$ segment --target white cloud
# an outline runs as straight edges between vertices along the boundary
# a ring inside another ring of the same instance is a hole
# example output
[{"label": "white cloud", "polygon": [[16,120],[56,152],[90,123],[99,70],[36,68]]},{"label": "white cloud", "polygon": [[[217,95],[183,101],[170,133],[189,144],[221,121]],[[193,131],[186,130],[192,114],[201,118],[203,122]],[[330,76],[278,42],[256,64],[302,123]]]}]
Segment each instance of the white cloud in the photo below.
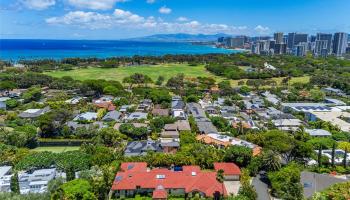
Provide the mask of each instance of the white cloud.
[{"label": "white cloud", "polygon": [[53,25],[63,25],[91,29],[114,29],[118,31],[130,30],[137,31],[144,33],[183,33],[200,34],[198,33],[209,34],[223,33],[230,34],[246,34],[248,35],[257,33],[264,34],[270,31],[270,28],[259,25],[253,29],[250,29],[246,26],[233,26],[225,24],[219,24],[202,23],[196,20],[188,21],[178,20],[174,22],[170,22],[166,21],[161,18],[156,18],[152,16],[147,17],[136,14],[126,10],[119,9],[115,9],[113,13],[107,14],[102,14],[97,12],[73,11],[62,16],[47,18],[46,23]]},{"label": "white cloud", "polygon": [[270,32],[270,28],[269,27],[265,27],[261,25],[259,25],[255,27],[254,30],[259,34],[268,34]]},{"label": "white cloud", "polygon": [[156,0],[147,0],[145,1],[149,4],[152,4],[156,2]]},{"label": "white cloud", "polygon": [[54,0],[20,0],[19,2],[26,7],[30,9],[37,10],[43,10],[55,5],[56,3],[56,1]]},{"label": "white cloud", "polygon": [[107,28],[111,27],[111,16],[107,15],[104,15],[94,12],[73,11],[75,12],[70,12],[65,15],[61,17],[52,17],[45,20],[49,24],[55,24],[68,25],[79,26],[85,28],[94,29]]},{"label": "white cloud", "polygon": [[165,6],[163,6],[159,9],[159,13],[164,14],[169,14],[173,11],[171,9]]},{"label": "white cloud", "polygon": [[179,17],[178,16],[177,21],[182,22],[189,21],[188,18],[184,17]]},{"label": "white cloud", "polygon": [[79,8],[83,8],[95,10],[105,10],[112,9],[117,2],[125,2],[128,0],[68,0],[68,3],[73,6]]}]

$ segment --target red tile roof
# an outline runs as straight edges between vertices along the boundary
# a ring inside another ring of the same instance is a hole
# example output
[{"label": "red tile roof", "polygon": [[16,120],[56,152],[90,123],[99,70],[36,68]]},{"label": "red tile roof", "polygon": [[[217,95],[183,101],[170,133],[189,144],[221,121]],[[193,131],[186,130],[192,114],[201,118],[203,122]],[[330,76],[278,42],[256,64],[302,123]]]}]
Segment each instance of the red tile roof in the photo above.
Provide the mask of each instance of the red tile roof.
[{"label": "red tile roof", "polygon": [[162,168],[147,170],[147,166],[146,163],[123,163],[121,167],[122,171],[118,172],[112,187],[112,190],[134,190],[138,187],[145,188],[152,188],[156,190],[160,185],[166,189],[172,188],[176,189],[183,188],[187,194],[193,191],[200,191],[204,193],[209,197],[213,197],[213,194],[218,191],[226,196],[227,194],[225,187],[222,187],[222,184],[216,180],[216,172],[205,171],[201,171],[198,166],[183,166],[183,171],[174,171]]},{"label": "red tile roof", "polygon": [[166,190],[165,190],[163,186],[159,185],[161,186],[157,186],[157,190],[156,188],[153,192],[152,198],[155,199],[163,199],[167,198],[168,195]]},{"label": "red tile roof", "polygon": [[224,175],[240,175],[241,173],[240,169],[236,164],[232,163],[214,163],[214,169],[217,171],[221,169],[224,171]]}]

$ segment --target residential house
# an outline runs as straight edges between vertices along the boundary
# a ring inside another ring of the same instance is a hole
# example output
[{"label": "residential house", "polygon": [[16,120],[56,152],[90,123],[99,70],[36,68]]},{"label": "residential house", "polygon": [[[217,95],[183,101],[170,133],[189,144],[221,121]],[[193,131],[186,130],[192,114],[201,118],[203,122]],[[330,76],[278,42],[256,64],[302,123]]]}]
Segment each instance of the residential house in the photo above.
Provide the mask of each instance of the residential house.
[{"label": "residential house", "polygon": [[346,106],[346,103],[340,100],[332,98],[325,98],[325,103],[330,104],[336,106]]},{"label": "residential house", "polygon": [[310,136],[315,137],[330,137],[332,135],[329,131],[321,129],[305,129],[305,132],[309,134]]},{"label": "residential house", "polygon": [[98,116],[96,115],[99,115],[95,112],[84,112],[86,113],[82,113],[76,116],[73,120],[74,121],[92,121],[96,120]]},{"label": "residential house", "polygon": [[[139,128],[143,127],[147,128],[148,126],[148,124],[142,123],[129,123],[132,124],[134,127]],[[125,123],[116,123],[113,128],[116,130],[119,130],[120,126]]]},{"label": "residential house", "polygon": [[165,116],[163,117],[169,116],[169,109],[154,108],[152,111],[152,115],[155,116]]},{"label": "residential house", "polygon": [[185,104],[183,100],[178,96],[174,96],[173,98],[172,96],[171,109],[171,115],[175,118],[181,119],[183,120],[187,119],[187,117],[184,110],[185,106]]},{"label": "residential house", "polygon": [[12,99],[8,97],[0,97],[0,110],[6,110],[7,106],[6,105],[6,101]]},{"label": "residential house", "polygon": [[127,116],[126,120],[129,121],[136,120],[140,120],[147,119],[147,117],[148,113],[140,112],[134,112],[132,113],[128,116]]},{"label": "residential house", "polygon": [[48,107],[46,107],[42,109],[28,109],[19,114],[19,117],[24,118],[36,118],[50,111],[50,108]]},{"label": "residential house", "polygon": [[98,122],[88,123],[80,123],[76,121],[69,121],[68,120],[67,125],[71,130],[77,130],[78,128],[93,129],[93,128],[100,129],[108,127],[106,126],[108,125],[104,125],[103,122],[100,122],[96,121]]},{"label": "residential house", "polygon": [[134,156],[138,156],[145,155],[149,152],[163,152],[162,148],[159,142],[158,141],[148,140],[146,141],[136,141],[128,142],[124,152],[124,156],[129,157]]},{"label": "residential house", "polygon": [[152,106],[153,106],[152,101],[151,99],[143,99],[138,106],[136,110],[137,111],[142,112],[151,110]]},{"label": "residential house", "polygon": [[10,166],[0,166],[0,193],[3,192],[11,192],[10,183],[11,185],[11,180],[12,174],[11,176],[12,167]]},{"label": "residential house", "polygon": [[108,122],[112,121],[116,121],[120,120],[120,119],[122,115],[122,113],[118,111],[114,111],[116,110],[112,111],[111,111],[106,114],[102,119],[102,121]]},{"label": "residential house", "polygon": [[209,119],[206,121],[197,121],[197,126],[199,130],[199,134],[203,134],[218,133],[218,132],[216,128]]},{"label": "residential house", "polygon": [[[335,149],[335,164],[342,164],[344,161],[344,157],[345,151],[341,149]],[[330,149],[328,150],[323,150],[322,149],[321,154],[324,156],[328,158],[330,163],[332,162],[332,150]],[[348,154],[347,153],[346,162],[349,163],[350,161],[350,155]],[[318,150],[315,150],[316,153],[318,153]]]},{"label": "residential house", "polygon": [[327,94],[330,95],[335,95],[343,97],[346,97],[347,96],[346,93],[345,94],[342,90],[334,88],[329,87],[321,89]]},{"label": "residential house", "polygon": [[114,97],[112,96],[104,96],[98,99],[93,101],[93,105],[97,107],[97,108],[101,108],[105,109],[109,111],[112,111],[116,109],[116,107],[113,103],[113,101]]},{"label": "residential house", "polygon": [[[202,171],[199,166],[184,166],[177,170],[171,170],[163,168],[157,168],[151,169],[147,168],[147,163],[122,163],[121,170],[117,173],[112,186],[113,196],[116,198],[135,197],[135,195],[139,194],[151,196],[155,199],[166,199],[170,196],[186,197],[189,198],[194,197],[194,194],[198,194],[204,198],[214,198],[212,197],[220,198],[221,195],[228,197],[229,193],[226,185],[219,182],[216,177],[218,172],[214,171]],[[219,169],[224,168],[228,171],[228,175],[239,176],[240,170],[234,165],[217,165]]]},{"label": "residential house", "polygon": [[188,120],[179,120],[174,123],[178,126],[177,127],[178,131],[191,131],[191,128],[189,123]]},{"label": "residential house", "polygon": [[272,120],[272,122],[277,129],[287,131],[295,131],[299,129],[299,127],[303,125],[303,122],[301,120],[297,119],[274,119],[276,120]]},{"label": "residential house", "polygon": [[219,114],[219,113],[218,109],[214,106],[209,106],[205,108],[205,112],[206,112],[210,115],[215,115]]},{"label": "residential house", "polygon": [[126,113],[128,109],[132,107],[132,105],[122,105],[119,110],[120,112],[125,113]]},{"label": "residential house", "polygon": [[165,153],[174,153],[179,149],[180,145],[179,140],[180,142],[179,135],[180,137],[177,124],[173,123],[175,124],[165,124],[164,129],[161,133],[160,136],[160,141]]},{"label": "residential house", "polygon": [[259,155],[261,152],[262,148],[259,146],[244,140],[243,140],[229,136],[220,134],[206,134],[204,135],[198,135],[196,138],[197,140],[209,145],[214,145],[221,148],[233,145],[243,146],[252,149],[253,156]]},{"label": "residential house", "polygon": [[84,98],[82,97],[74,97],[72,98],[67,100],[64,102],[71,105],[75,105],[82,101]]},{"label": "residential house", "polygon": [[20,194],[37,193],[42,193],[47,192],[47,188],[49,181],[53,180],[56,176],[57,170],[56,172],[56,168],[53,168],[49,169],[41,169],[32,171],[22,172],[18,174],[19,185],[20,187]]}]

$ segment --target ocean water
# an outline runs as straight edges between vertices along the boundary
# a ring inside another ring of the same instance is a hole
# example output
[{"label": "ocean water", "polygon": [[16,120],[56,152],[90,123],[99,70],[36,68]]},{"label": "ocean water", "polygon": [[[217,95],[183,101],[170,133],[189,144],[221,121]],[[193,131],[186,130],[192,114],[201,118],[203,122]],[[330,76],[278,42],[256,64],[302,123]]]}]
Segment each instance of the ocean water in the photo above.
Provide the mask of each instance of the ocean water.
[{"label": "ocean water", "polygon": [[4,60],[15,61],[22,59],[41,59],[45,58],[50,59],[57,59],[77,57],[86,58],[91,57],[104,58],[120,56],[132,56],[136,55],[149,56],[158,56],[168,54],[196,54],[219,53],[231,53],[240,52],[237,50],[230,50],[201,45],[193,45],[189,43],[177,43],[155,42],[116,41],[98,40],[24,40],[0,39],[0,59]]}]

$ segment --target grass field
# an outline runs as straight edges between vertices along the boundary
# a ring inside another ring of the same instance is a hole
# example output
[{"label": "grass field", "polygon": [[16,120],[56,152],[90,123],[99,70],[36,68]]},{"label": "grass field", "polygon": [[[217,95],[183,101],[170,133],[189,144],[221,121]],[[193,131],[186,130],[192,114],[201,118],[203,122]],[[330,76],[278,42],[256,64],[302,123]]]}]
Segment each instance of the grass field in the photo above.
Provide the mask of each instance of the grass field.
[{"label": "grass field", "polygon": [[212,74],[205,69],[204,65],[194,66],[190,66],[186,64],[163,64],[161,65],[139,66],[126,67],[114,68],[93,68],[77,69],[69,71],[58,71],[46,72],[46,74],[55,77],[71,76],[73,78],[77,80],[98,79],[112,80],[116,80],[122,82],[123,78],[131,75],[135,73],[142,73],[149,76],[155,81],[156,81],[159,75],[165,76],[165,80],[167,80],[171,77],[179,73],[183,73],[187,77],[196,77],[200,76],[207,77],[214,77],[216,80],[221,78]]},{"label": "grass field", "polygon": [[[209,72],[205,69],[204,65],[192,66],[185,64],[163,64],[161,65],[139,66],[126,67],[114,68],[98,68],[94,67],[82,69],[76,69],[69,71],[55,71],[45,72],[45,74],[55,77],[59,78],[65,76],[69,76],[77,80],[99,79],[110,80],[116,80],[122,82],[122,79],[135,73],[142,73],[147,75],[151,77],[155,82],[159,75],[165,76],[165,81],[179,73],[183,73],[187,77],[212,77],[218,82],[226,79],[222,77],[216,76]],[[297,82],[307,83],[310,77],[306,76],[304,77],[296,77],[291,79],[290,84]],[[230,80],[232,86],[237,86],[240,80]],[[283,78],[279,77],[280,78],[273,78],[279,85]],[[241,79],[245,81],[248,79]]]},{"label": "grass field", "polygon": [[34,149],[30,150],[32,151],[39,152],[47,151],[55,153],[60,153],[70,151],[79,150],[80,147],[78,146],[52,146],[50,147],[38,147]]}]

